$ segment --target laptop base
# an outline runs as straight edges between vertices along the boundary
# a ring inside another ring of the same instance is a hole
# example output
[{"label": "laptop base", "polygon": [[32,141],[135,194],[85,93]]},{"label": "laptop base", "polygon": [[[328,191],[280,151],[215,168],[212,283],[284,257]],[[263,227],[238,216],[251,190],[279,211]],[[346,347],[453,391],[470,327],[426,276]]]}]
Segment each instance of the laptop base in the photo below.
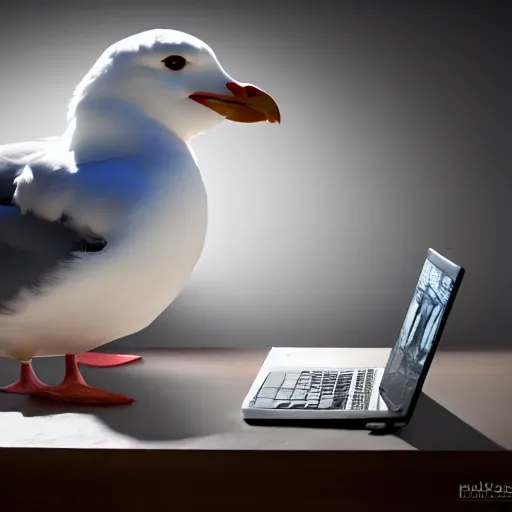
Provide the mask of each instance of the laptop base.
[{"label": "laptop base", "polygon": [[372,421],[370,422],[366,419],[355,418],[343,419],[295,419],[291,418],[285,419],[266,419],[244,418],[245,423],[251,426],[280,427],[299,428],[305,428],[359,430],[366,430],[375,435],[384,435],[391,434],[405,427],[409,423],[404,419],[400,421],[383,419],[380,421]]}]

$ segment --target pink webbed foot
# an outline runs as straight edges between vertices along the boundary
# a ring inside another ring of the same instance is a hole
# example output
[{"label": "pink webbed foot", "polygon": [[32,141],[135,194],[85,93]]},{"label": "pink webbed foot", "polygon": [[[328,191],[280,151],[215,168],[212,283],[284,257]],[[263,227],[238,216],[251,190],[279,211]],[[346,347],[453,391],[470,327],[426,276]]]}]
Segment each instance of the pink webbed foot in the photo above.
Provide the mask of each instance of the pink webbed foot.
[{"label": "pink webbed foot", "polygon": [[80,364],[91,367],[113,367],[128,364],[142,359],[142,356],[132,355],[110,354],[94,352],[87,352],[77,355],[77,362]]},{"label": "pink webbed foot", "polygon": [[66,355],[66,373],[64,379],[60,385],[37,390],[30,395],[61,402],[89,405],[127,405],[133,402],[133,399],[119,393],[112,392],[89,386],[85,381],[78,368],[77,359],[76,355]]},{"label": "pink webbed foot", "polygon": [[0,388],[0,390],[5,392],[30,395],[36,392],[48,389],[50,386],[42,382],[36,375],[30,362],[22,362],[21,367],[20,378],[15,382],[9,385]]}]

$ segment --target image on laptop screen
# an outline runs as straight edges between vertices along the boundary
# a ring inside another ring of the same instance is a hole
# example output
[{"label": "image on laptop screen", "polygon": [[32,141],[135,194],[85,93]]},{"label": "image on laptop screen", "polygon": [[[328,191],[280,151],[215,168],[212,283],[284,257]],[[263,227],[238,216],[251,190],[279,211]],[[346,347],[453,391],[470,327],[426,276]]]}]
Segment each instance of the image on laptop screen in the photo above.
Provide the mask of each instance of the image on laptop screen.
[{"label": "image on laptop screen", "polygon": [[406,411],[410,405],[427,357],[433,346],[433,342],[442,320],[446,312],[446,308],[454,286],[454,280],[437,267],[430,261],[426,260],[408,310],[397,342],[392,351],[384,373],[381,385],[390,401],[398,407]]}]

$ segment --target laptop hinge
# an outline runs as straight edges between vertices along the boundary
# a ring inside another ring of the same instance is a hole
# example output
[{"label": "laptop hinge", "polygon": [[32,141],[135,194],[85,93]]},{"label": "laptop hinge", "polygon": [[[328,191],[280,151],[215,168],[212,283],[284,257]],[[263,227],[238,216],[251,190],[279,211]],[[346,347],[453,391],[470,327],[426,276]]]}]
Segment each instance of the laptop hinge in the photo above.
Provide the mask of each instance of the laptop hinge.
[{"label": "laptop hinge", "polygon": [[392,412],[398,412],[402,411],[402,408],[395,405],[389,398],[382,386],[379,386],[379,392],[381,396],[386,404],[387,408]]}]

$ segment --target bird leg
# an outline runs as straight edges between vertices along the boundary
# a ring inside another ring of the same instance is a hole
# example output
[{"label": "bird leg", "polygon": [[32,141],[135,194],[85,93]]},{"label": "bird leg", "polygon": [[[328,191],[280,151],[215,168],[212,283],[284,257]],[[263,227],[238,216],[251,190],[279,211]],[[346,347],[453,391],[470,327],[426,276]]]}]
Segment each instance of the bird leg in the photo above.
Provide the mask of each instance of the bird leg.
[{"label": "bird leg", "polygon": [[77,355],[77,362],[80,364],[91,367],[113,367],[122,365],[137,361],[142,359],[142,356],[130,355],[111,354],[95,352],[85,352]]},{"label": "bird leg", "polygon": [[34,371],[31,362],[22,362],[21,365],[20,378],[15,382],[9,385],[0,388],[1,391],[20,394],[31,394],[40,390],[48,389],[52,387],[39,380]]},{"label": "bird leg", "polygon": [[121,394],[104,390],[90,386],[86,383],[78,368],[77,356],[72,354],[66,354],[65,358],[66,362],[66,370],[64,379],[60,385],[49,387],[35,391],[30,395],[50,399],[56,401],[80,404],[99,405],[126,405],[132,403],[134,400]]}]

